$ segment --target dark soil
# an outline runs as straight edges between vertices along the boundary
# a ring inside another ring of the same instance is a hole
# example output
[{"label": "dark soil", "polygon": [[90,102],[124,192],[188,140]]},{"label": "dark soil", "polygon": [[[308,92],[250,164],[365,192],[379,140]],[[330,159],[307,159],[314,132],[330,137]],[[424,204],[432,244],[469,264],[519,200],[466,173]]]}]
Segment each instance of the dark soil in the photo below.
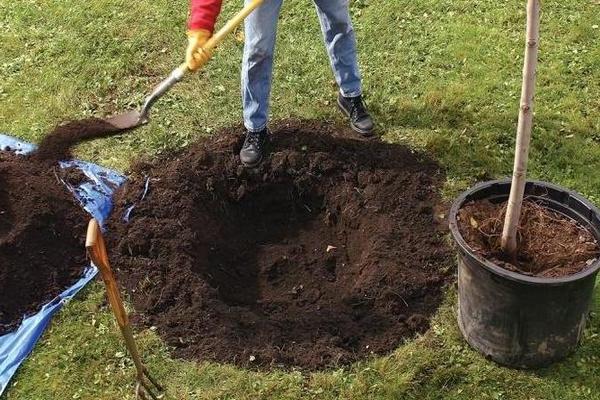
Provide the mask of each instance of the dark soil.
[{"label": "dark soil", "polygon": [[57,295],[79,278],[86,263],[84,244],[86,214],[70,194],[58,180],[58,168],[35,162],[31,157],[18,156],[8,152],[0,152],[0,335],[9,332],[19,325],[23,316],[37,311],[41,305]]},{"label": "dark soil", "polygon": [[33,156],[38,161],[50,162],[52,164],[59,160],[71,158],[71,149],[76,145],[82,142],[104,137],[112,136],[123,131],[101,119],[92,118],[83,120],[67,122],[56,127],[52,132],[45,136],[39,145],[38,149]]},{"label": "dark soil", "polygon": [[481,201],[468,203],[459,211],[458,224],[461,234],[469,246],[483,257],[506,269],[528,275],[543,277],[559,277],[571,275],[584,270],[600,256],[600,247],[591,232],[570,218],[529,200],[524,200],[518,231],[518,254],[516,262],[506,257],[501,248],[501,238],[506,210],[506,203],[492,203],[488,201]]},{"label": "dark soil", "polygon": [[61,179],[68,184],[74,187],[79,186],[84,183],[89,182],[89,179],[81,169],[74,167],[69,167],[65,168],[62,168],[59,172]]},{"label": "dark soil", "polygon": [[[137,322],[147,327],[154,326],[178,356],[189,359],[212,360],[256,367],[289,366],[314,369],[350,363],[370,355],[388,353],[408,338],[428,329],[429,319],[441,302],[444,285],[451,280],[452,255],[435,225],[433,211],[439,200],[438,192],[444,177],[436,163],[404,147],[375,141],[358,140],[348,130],[314,122],[285,121],[273,128],[270,157],[258,168],[250,171],[241,167],[237,155],[242,142],[240,127],[227,129],[176,154],[134,166],[130,180],[117,195],[116,207],[110,221],[109,238],[112,261],[133,300]],[[122,222],[123,213],[135,204],[129,225]],[[151,186],[144,200],[140,200],[148,176]]]},{"label": "dark soil", "polygon": [[80,142],[116,134],[119,130],[98,118],[68,122],[57,127],[43,139],[36,152],[28,156],[17,156],[9,152],[0,152],[0,335],[15,329],[20,323],[23,316],[36,312],[40,306],[57,295],[79,278],[86,263],[84,240],[88,216],[60,181],[59,177],[74,186],[87,179],[84,174],[74,168],[63,170],[58,168],[57,161],[69,158],[71,148]]}]

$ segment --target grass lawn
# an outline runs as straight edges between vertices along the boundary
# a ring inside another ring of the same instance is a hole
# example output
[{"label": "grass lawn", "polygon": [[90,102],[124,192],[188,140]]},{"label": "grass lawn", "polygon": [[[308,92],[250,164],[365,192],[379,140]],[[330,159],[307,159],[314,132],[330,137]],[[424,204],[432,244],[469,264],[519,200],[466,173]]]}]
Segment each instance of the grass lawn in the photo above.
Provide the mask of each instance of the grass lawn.
[{"label": "grass lawn", "polygon": [[[525,0],[351,0],[366,93],[383,139],[427,150],[447,168],[448,178],[444,193],[449,199],[478,180],[510,174],[519,97],[524,40]],[[187,0],[93,0],[89,1],[5,0],[0,3],[0,130],[36,142],[58,122],[90,116],[102,116],[137,106],[150,88],[183,60]],[[455,320],[456,292],[451,288],[428,333],[399,347],[393,354],[368,360],[349,367],[314,373],[295,371],[254,372],[212,363],[195,364],[170,358],[166,347],[152,330],[137,332],[141,347],[150,368],[176,399],[537,399],[600,399],[600,299],[597,295],[583,344],[573,357],[548,369],[527,372],[505,369],[483,359],[462,341]],[[538,90],[530,176],[574,188],[600,206],[600,0],[548,0],[543,2]],[[133,399],[133,369],[104,298],[102,286],[95,282],[61,312],[12,383],[4,398],[12,400],[75,399]],[[240,122],[239,75],[242,42],[233,38],[220,48],[209,68],[182,83],[153,109],[153,123],[124,137],[107,139],[80,146],[77,156],[124,171],[133,158],[186,145],[220,127]],[[291,116],[337,120],[341,118],[333,105],[336,90],[321,41],[317,20],[310,0],[286,0],[282,9],[272,107],[273,119]],[[226,1],[222,20],[240,6],[241,1]]]}]

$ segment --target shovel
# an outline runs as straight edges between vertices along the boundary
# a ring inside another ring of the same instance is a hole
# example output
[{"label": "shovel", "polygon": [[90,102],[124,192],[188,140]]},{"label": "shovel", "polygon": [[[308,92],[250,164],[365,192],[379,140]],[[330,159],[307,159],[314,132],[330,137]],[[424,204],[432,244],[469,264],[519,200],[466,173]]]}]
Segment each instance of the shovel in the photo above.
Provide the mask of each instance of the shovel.
[{"label": "shovel", "polygon": [[117,283],[114,275],[110,266],[103,237],[98,223],[95,219],[91,219],[88,225],[86,240],[86,249],[92,261],[99,269],[107,291],[107,296],[113,312],[125,340],[126,347],[134,363],[137,372],[136,377],[136,385],[135,389],[136,397],[145,400],[149,398],[156,400],[162,397],[163,388],[152,378],[143,364],[134,338],[132,329],[120,295]]},{"label": "shovel", "polygon": [[[150,110],[154,103],[167,92],[189,72],[188,66],[184,63],[172,71],[168,77],[155,87],[151,94],[147,97],[141,109],[128,112],[105,119],[105,121],[121,131],[134,129],[148,122]],[[255,9],[263,3],[263,0],[254,0],[249,3],[230,20],[216,33],[208,40],[201,50],[205,55],[200,66],[201,68],[212,56],[213,51],[223,40],[229,34]]]}]

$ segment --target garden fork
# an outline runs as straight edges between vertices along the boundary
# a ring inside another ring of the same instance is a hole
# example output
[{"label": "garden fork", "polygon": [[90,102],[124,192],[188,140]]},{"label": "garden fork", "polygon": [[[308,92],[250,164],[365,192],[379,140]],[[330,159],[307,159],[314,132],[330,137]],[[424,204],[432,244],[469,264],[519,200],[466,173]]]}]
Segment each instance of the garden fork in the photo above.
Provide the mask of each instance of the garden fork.
[{"label": "garden fork", "polygon": [[148,400],[148,396],[155,400],[158,400],[164,389],[150,375],[142,362],[133,336],[133,332],[121,298],[117,283],[109,262],[104,240],[98,223],[95,219],[91,219],[88,226],[86,241],[86,249],[93,263],[99,268],[101,275],[106,287],[108,299],[118,324],[125,340],[126,347],[132,358],[137,372],[135,393],[137,398]]}]

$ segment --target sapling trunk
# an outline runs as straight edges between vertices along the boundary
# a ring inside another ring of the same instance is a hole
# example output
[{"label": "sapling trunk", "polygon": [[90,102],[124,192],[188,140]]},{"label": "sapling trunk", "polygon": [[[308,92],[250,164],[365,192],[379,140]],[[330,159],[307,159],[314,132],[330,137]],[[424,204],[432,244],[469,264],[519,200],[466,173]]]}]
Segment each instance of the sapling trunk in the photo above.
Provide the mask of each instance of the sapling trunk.
[{"label": "sapling trunk", "polygon": [[540,0],[527,0],[527,16],[526,45],[524,61],[522,88],[515,152],[514,167],[510,194],[508,202],[501,243],[503,252],[512,259],[516,259],[517,251],[517,231],[519,223],[525,187],[529,151],[533,119],[533,102],[534,98],[538,50],[540,15]]}]

